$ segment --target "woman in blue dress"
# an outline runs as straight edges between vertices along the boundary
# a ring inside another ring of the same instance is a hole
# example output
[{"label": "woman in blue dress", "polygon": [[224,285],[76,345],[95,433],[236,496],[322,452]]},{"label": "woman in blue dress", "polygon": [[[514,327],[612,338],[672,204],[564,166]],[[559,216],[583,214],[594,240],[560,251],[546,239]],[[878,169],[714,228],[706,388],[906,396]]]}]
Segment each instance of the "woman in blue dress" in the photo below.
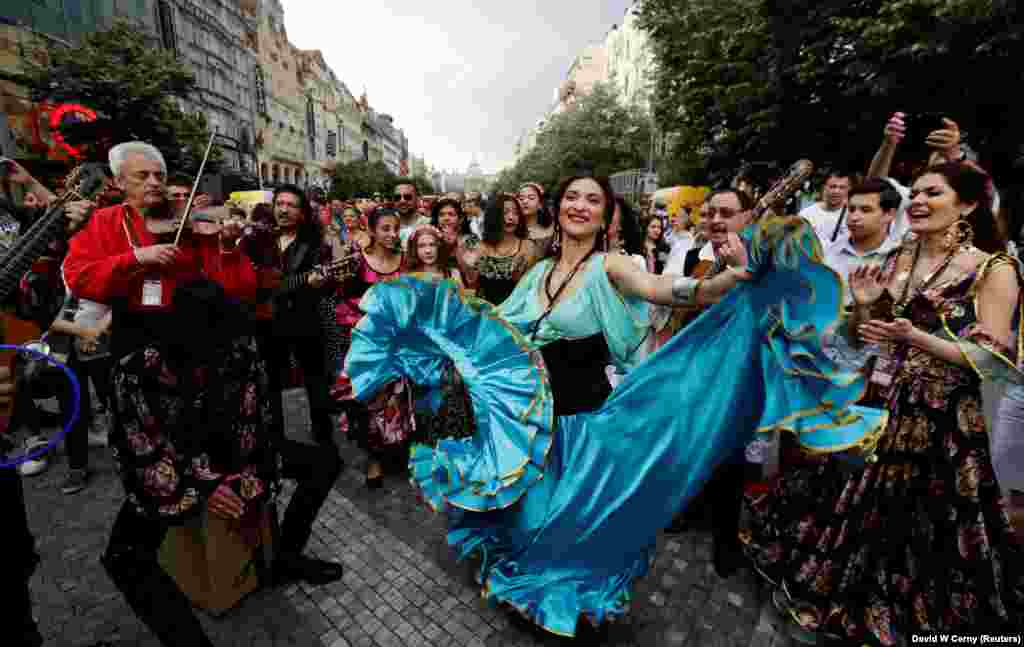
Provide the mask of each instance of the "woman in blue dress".
[{"label": "woman in blue dress", "polygon": [[[839,281],[820,261],[820,248],[811,229],[799,219],[782,220],[732,237],[720,252],[730,267],[707,280],[649,274],[623,255],[603,253],[605,234],[614,212],[614,196],[606,180],[575,176],[558,190],[555,254],[536,265],[498,308],[463,295],[453,284],[408,276],[375,286],[361,302],[366,315],[356,327],[346,366],[358,398],[367,398],[398,375],[429,385],[442,361],[452,360],[471,392],[478,431],[472,439],[442,440],[434,447],[413,447],[411,476],[428,503],[449,513],[449,542],[461,557],[478,556],[485,597],[512,607],[548,632],[573,637],[581,617],[596,627],[627,612],[633,580],[647,572],[658,532],[698,490],[718,463],[760,433],[783,429],[803,434],[802,443],[823,451],[851,448],[877,431],[883,418],[850,408],[864,389],[857,376],[837,374],[821,351],[818,333],[836,320],[842,303]],[[687,305],[720,301],[689,328],[629,373],[613,394],[604,370],[609,361],[628,368],[648,332],[647,303]]]}]

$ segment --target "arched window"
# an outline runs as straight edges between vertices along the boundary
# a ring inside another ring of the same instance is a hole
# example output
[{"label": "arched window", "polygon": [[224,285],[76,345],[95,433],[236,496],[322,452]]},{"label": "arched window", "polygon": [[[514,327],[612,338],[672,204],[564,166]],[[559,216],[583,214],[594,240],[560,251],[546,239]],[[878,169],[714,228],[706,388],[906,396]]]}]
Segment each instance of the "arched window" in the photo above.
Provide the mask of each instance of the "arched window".
[{"label": "arched window", "polygon": [[272,179],[275,184],[279,181],[280,174],[279,176],[280,170],[278,164],[274,164],[272,168]]}]

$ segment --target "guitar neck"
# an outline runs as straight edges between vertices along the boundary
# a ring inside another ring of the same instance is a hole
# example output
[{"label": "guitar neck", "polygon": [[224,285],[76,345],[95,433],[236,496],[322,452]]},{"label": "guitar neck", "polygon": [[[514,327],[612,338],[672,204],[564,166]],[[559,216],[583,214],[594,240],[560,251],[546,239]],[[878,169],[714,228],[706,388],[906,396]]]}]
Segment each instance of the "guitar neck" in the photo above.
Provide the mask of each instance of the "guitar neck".
[{"label": "guitar neck", "polygon": [[25,234],[17,239],[11,249],[0,260],[0,302],[5,302],[17,288],[21,278],[42,255],[49,244],[59,236],[63,228],[63,203],[53,206],[39,219],[33,224]]}]

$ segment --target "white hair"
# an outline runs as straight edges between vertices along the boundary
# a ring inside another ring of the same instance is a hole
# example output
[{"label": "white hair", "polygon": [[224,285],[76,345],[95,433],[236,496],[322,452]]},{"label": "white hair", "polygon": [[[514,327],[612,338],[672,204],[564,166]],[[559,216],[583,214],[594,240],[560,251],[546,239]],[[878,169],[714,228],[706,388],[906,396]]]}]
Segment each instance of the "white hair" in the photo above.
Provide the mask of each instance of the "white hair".
[{"label": "white hair", "polygon": [[113,147],[109,153],[109,158],[110,168],[114,177],[120,177],[120,172],[124,163],[130,155],[141,155],[151,160],[159,162],[161,168],[166,176],[167,170],[166,163],[162,154],[157,148],[147,143],[139,141],[132,141],[119,144]]}]

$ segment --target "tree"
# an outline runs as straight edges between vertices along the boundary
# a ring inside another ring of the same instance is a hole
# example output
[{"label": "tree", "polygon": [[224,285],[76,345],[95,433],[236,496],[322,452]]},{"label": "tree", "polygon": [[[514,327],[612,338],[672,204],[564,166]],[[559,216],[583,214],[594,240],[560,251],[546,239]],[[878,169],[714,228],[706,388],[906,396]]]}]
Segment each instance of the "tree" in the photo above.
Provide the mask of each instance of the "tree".
[{"label": "tree", "polygon": [[389,197],[397,184],[401,181],[412,181],[400,178],[390,171],[383,161],[368,162],[362,159],[335,166],[330,195],[332,199],[350,200],[362,196],[368,196],[378,193]]},{"label": "tree", "polygon": [[[65,124],[59,130],[68,142],[82,149],[86,160],[106,161],[109,147],[128,140],[146,141],[160,149],[171,172],[196,173],[210,135],[204,116],[185,113],[177,106],[176,99],[193,98],[199,90],[194,76],[184,63],[175,59],[172,53],[153,46],[139,30],[127,22],[117,21],[108,31],[89,34],[79,46],[68,47],[51,41],[38,41],[33,56],[25,56],[25,75],[33,100],[51,102],[79,102],[97,111],[97,121]],[[222,156],[215,145],[206,170],[215,171]]]},{"label": "tree", "polygon": [[561,178],[580,171],[602,175],[610,175],[616,172],[646,166],[651,134],[650,118],[636,107],[623,105],[611,87],[599,83],[595,85],[591,93],[579,99],[576,106],[551,117],[538,136],[536,145],[512,167],[502,171],[496,179],[494,186],[500,190],[513,191],[524,181],[536,181],[547,187],[555,187]]},{"label": "tree", "polygon": [[1024,72],[1017,63],[1024,52],[1024,9],[1017,3],[998,0],[741,0],[724,4],[711,0],[644,0],[640,24],[648,32],[657,67],[652,101],[655,118],[664,130],[676,133],[684,154],[693,156],[715,180],[723,180],[744,163],[772,162],[781,168],[799,157],[809,157],[818,164],[863,169],[881,140],[881,130],[891,112],[941,112],[960,122],[973,145],[988,156],[987,166],[1005,178],[1024,138],[1024,124],[1012,117],[1012,105],[997,88],[1017,87],[1024,79]]}]

